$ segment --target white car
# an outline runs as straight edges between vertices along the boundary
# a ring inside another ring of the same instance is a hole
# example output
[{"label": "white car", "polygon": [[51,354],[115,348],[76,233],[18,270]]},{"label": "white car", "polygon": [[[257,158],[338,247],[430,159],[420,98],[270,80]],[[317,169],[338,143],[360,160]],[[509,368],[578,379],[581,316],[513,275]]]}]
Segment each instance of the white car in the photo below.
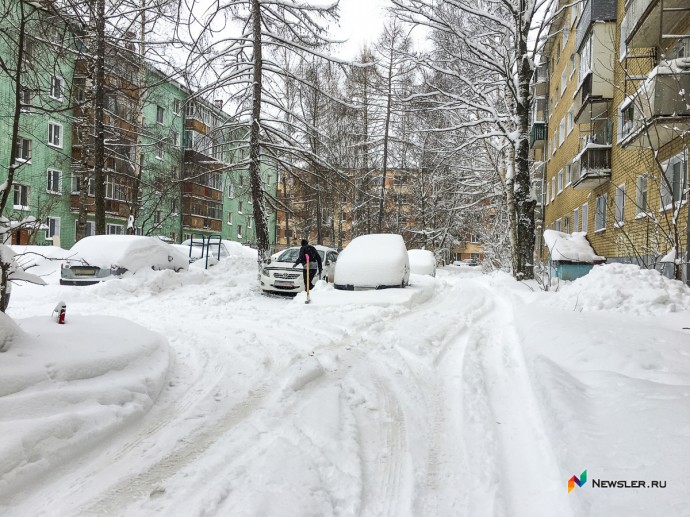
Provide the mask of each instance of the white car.
[{"label": "white car", "polygon": [[390,287],[406,287],[409,283],[410,267],[408,254],[402,237],[397,234],[372,234],[360,236],[351,241],[345,249],[340,253],[335,272],[334,285],[336,289],[350,290],[361,289],[378,289]]},{"label": "white car", "polygon": [[[293,267],[299,255],[300,246],[290,248],[271,256],[270,261],[263,266],[261,276],[261,289],[265,292],[298,293],[305,290],[301,266]],[[321,258],[323,270],[322,279],[329,282],[333,281],[336,262],[338,258],[338,253],[335,249],[319,245],[314,245]]]},{"label": "white car", "polygon": [[427,275],[435,277],[436,271],[436,259],[434,253],[428,250],[416,249],[408,250],[408,254],[411,273],[422,275]]},{"label": "white car", "polygon": [[86,237],[77,242],[71,249],[68,257],[61,269],[60,285],[88,285],[119,277],[126,272],[134,272],[145,269],[152,269],[156,270],[169,269],[176,271],[187,270],[189,266],[189,258],[170,245],[155,237],[128,235],[99,235]]}]

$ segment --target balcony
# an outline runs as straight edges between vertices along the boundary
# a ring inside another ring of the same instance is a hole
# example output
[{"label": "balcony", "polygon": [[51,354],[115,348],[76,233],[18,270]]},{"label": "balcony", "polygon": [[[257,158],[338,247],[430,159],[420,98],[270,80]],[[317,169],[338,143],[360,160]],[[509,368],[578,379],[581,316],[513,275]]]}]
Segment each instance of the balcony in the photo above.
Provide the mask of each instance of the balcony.
[{"label": "balcony", "polygon": [[573,184],[573,189],[578,190],[591,190],[609,181],[611,177],[611,144],[600,144],[589,141],[575,159],[572,164]]},{"label": "balcony", "polygon": [[624,146],[635,145],[657,149],[690,130],[690,59],[681,59],[668,62],[663,62],[653,70],[638,91],[621,105],[621,137],[620,144]]},{"label": "balcony", "polygon": [[690,10],[687,0],[631,0],[628,5],[621,26],[621,39],[625,41],[628,48],[644,48],[657,47],[662,39],[667,38],[672,39],[679,34],[675,29],[686,23]]},{"label": "balcony", "polygon": [[617,2],[613,2],[609,0],[590,0],[583,2],[582,13],[578,22],[576,32],[576,49],[579,50],[592,25],[596,22],[616,21],[617,17]]},{"label": "balcony", "polygon": [[530,148],[543,148],[545,143],[547,130],[547,124],[544,122],[533,122],[530,132]]},{"label": "balcony", "polygon": [[545,63],[535,68],[534,73],[532,80],[532,84],[533,92],[534,97],[548,97],[548,87],[549,83],[548,68]]},{"label": "balcony", "polygon": [[575,95],[574,104],[576,108],[574,120],[576,124],[588,124],[594,121],[607,118],[611,107],[611,103],[613,92],[612,86],[613,82],[612,71],[609,75],[612,77],[602,77],[590,71],[582,81]]}]

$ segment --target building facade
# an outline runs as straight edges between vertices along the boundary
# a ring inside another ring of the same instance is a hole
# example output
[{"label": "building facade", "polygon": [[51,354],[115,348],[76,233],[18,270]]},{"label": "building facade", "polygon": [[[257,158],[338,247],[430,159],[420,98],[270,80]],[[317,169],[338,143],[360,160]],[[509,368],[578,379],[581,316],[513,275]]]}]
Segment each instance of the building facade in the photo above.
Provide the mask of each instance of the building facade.
[{"label": "building facade", "polygon": [[[256,242],[250,191],[242,186],[248,175],[242,161],[241,137],[235,123],[218,102],[209,102],[139,59],[135,44],[107,44],[104,113],[106,144],[104,157],[106,233],[152,235],[179,242],[194,235],[216,236],[250,245]],[[88,61],[82,56],[80,35],[39,7],[26,17],[27,28],[21,66],[0,74],[0,182],[14,169],[13,183],[3,215],[16,230],[10,233],[15,244],[52,244],[68,248],[80,237],[95,234],[94,123],[93,87]],[[19,56],[15,35],[18,21],[5,18],[0,33],[0,45],[8,63]],[[277,176],[270,160],[263,161],[264,186],[269,197],[276,195]],[[17,141],[11,143],[13,113],[20,99],[19,131]],[[268,210],[270,241],[275,243],[275,211]],[[14,144],[16,158],[11,165],[10,150]],[[19,97],[16,83],[22,84]]]},{"label": "building facade", "polygon": [[[596,253],[612,261],[629,262],[658,269],[670,276],[687,278],[688,220],[688,151],[690,120],[690,13],[690,5],[681,0],[589,0],[570,6],[563,0],[561,13],[553,22],[541,65],[533,81],[534,100],[531,144],[533,152],[535,181],[543,174],[542,193],[543,221],[541,227],[566,232],[585,232]],[[542,246],[542,258],[549,254]]]}]

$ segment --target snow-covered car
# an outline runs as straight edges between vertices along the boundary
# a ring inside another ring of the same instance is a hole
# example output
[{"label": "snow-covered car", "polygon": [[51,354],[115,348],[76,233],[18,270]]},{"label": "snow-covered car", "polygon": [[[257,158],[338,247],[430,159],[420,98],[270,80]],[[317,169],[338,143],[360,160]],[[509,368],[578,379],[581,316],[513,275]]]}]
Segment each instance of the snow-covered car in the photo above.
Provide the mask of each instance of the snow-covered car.
[{"label": "snow-covered car", "polygon": [[65,285],[88,285],[119,277],[128,272],[135,272],[145,269],[151,269],[158,270],[169,269],[176,271],[187,270],[189,266],[189,258],[170,245],[157,238],[152,237],[128,235],[100,235],[86,237],[77,242],[70,250],[69,257],[62,266],[60,284]]},{"label": "snow-covered car", "polygon": [[409,284],[410,267],[408,253],[404,242],[401,236],[397,234],[373,234],[360,236],[351,241],[348,245],[340,254],[335,270],[334,285],[336,289],[350,290],[361,289],[378,289],[390,287],[404,287]]},{"label": "snow-covered car", "polygon": [[435,277],[436,271],[436,259],[434,253],[428,250],[416,249],[408,250],[408,254],[411,274],[427,275]]},{"label": "snow-covered car", "polygon": [[[292,268],[299,255],[300,246],[289,248],[271,256],[270,261],[263,266],[261,276],[261,289],[265,292],[297,293],[305,290],[301,266]],[[334,276],[335,266],[339,256],[336,249],[319,245],[314,245],[322,261],[323,270],[322,279],[332,283]]]}]

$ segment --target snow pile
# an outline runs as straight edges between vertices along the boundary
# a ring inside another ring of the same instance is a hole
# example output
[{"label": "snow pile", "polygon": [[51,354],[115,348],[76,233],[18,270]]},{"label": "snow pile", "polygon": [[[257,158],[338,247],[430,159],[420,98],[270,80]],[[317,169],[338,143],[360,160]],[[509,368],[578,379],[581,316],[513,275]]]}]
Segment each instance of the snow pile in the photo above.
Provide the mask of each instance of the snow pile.
[{"label": "snow pile", "polygon": [[165,339],[161,336],[120,318],[67,316],[67,325],[58,325],[48,317],[36,317],[18,321],[23,333],[4,313],[0,318],[0,331],[5,338],[11,335],[13,342],[0,361],[0,434],[4,437],[0,442],[0,498],[13,492],[16,487],[32,477],[60,464],[69,457],[83,452],[84,448],[148,411],[163,388],[169,367],[170,355]]},{"label": "snow pile", "polygon": [[564,286],[553,296],[557,306],[578,311],[591,311],[608,310],[639,314],[657,314],[681,311],[690,311],[690,289],[681,282],[666,278],[657,271],[641,268],[636,265],[614,263],[595,267],[586,275],[570,284]]},{"label": "snow pile", "polygon": [[560,232],[553,230],[544,230],[544,240],[548,248],[553,261],[580,262],[591,263],[605,260],[605,257],[596,255],[584,232],[575,232],[571,234]]},{"label": "snow pile", "polygon": [[24,336],[24,334],[14,321],[4,313],[0,312],[0,352],[4,352],[8,350],[16,340]]},{"label": "snow pile", "polygon": [[428,275],[435,276],[436,268],[436,259],[433,253],[428,250],[414,249],[412,250],[408,250],[408,254],[411,272],[412,274]]}]

